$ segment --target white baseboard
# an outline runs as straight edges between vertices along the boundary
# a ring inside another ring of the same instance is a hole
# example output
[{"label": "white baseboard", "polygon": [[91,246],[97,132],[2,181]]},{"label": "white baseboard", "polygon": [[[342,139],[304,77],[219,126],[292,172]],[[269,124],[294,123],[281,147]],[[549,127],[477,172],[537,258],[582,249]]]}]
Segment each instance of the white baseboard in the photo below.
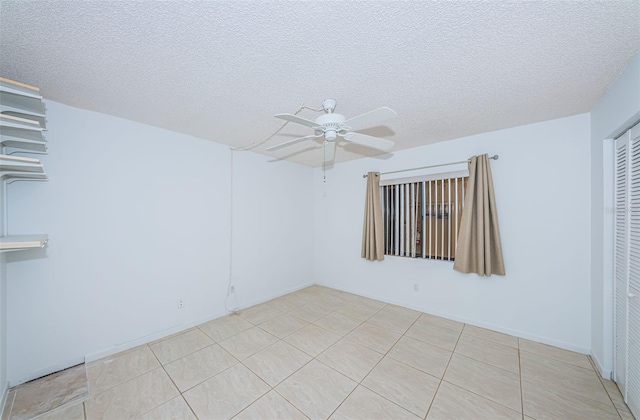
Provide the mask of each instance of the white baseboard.
[{"label": "white baseboard", "polygon": [[141,337],[95,352],[85,355],[85,363],[89,363],[102,358],[111,356],[118,353],[146,344],[159,340],[166,337],[218,318],[227,315],[226,311],[222,313],[217,313],[207,317],[193,321],[186,322],[164,330]]},{"label": "white baseboard", "polygon": [[[146,344],[156,341],[196,326],[227,315],[230,313],[226,311],[219,312],[204,318],[180,324],[171,328],[164,330],[119,344],[105,349],[85,355],[85,362],[89,363],[102,358],[111,356],[118,353]],[[250,303],[242,305],[239,309],[242,309],[262,303],[293,292],[308,287],[314,283],[309,283],[286,291],[277,293]]]},{"label": "white baseboard", "polygon": [[593,352],[591,352],[590,356],[596,366],[597,370],[601,374],[602,378],[609,380],[613,380],[613,372],[610,370],[605,370],[602,363],[601,362]]},{"label": "white baseboard", "polygon": [[259,299],[251,302],[247,304],[240,305],[238,309],[242,309],[250,307],[285,295],[311,286],[316,283],[308,283],[301,286],[297,286],[284,292],[279,292],[264,298]]},{"label": "white baseboard", "polygon": [[408,305],[404,302],[400,302],[363,293],[356,291],[338,288],[332,285],[321,283],[316,284],[336,289],[392,304],[404,307],[437,316],[480,327],[541,343],[587,355],[591,352],[590,347],[579,346],[572,344],[520,331],[502,327],[472,319],[466,318],[443,312],[431,311],[412,305]]},{"label": "white baseboard", "polygon": [[[131,340],[117,345],[68,360],[38,371],[29,373],[15,381],[8,383],[3,398],[6,399],[6,390],[11,387],[54,373],[79,364],[92,362],[96,360],[116,354],[169,336],[229,314],[229,312],[225,311],[213,314],[204,318],[183,323],[167,329]],[[265,297],[250,303],[242,305],[239,309],[241,309],[259,304],[310,286],[315,283],[308,283],[303,285]]]}]

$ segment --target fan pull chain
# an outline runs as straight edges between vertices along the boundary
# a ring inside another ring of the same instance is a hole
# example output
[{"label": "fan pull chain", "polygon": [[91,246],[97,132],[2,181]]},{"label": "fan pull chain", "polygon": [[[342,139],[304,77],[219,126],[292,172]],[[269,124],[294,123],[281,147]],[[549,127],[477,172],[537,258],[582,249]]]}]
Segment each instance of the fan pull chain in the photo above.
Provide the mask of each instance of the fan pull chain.
[{"label": "fan pull chain", "polygon": [[324,157],[325,155],[326,157],[326,141],[324,141],[323,144],[323,183],[326,183],[326,161]]}]

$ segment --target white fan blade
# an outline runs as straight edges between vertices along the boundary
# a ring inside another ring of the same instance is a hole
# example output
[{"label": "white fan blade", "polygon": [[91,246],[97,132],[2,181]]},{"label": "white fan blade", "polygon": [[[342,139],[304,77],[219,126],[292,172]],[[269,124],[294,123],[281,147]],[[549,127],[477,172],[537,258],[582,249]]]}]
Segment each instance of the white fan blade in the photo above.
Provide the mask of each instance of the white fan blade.
[{"label": "white fan blade", "polygon": [[308,120],[297,116],[292,114],[278,114],[274,117],[278,118],[291,122],[314,128],[319,126],[314,121]]},{"label": "white fan blade", "polygon": [[329,162],[333,161],[335,154],[335,141],[325,141],[324,146],[324,160],[325,162]]},{"label": "white fan blade", "polygon": [[382,122],[386,121],[398,115],[397,113],[391,109],[387,107],[383,107],[378,109],[377,109],[346,120],[344,124],[351,128],[351,130],[356,131],[364,128],[369,127],[375,126]]},{"label": "white fan blade", "polygon": [[316,138],[322,136],[322,134],[320,135],[312,135],[299,138],[282,143],[278,144],[279,145],[272,146],[264,150],[269,151],[276,150],[296,143],[307,140]]},{"label": "white fan blade", "polygon": [[386,151],[392,148],[395,143],[392,141],[359,133],[348,133],[343,136],[345,140],[361,145],[370,147],[381,150]]}]

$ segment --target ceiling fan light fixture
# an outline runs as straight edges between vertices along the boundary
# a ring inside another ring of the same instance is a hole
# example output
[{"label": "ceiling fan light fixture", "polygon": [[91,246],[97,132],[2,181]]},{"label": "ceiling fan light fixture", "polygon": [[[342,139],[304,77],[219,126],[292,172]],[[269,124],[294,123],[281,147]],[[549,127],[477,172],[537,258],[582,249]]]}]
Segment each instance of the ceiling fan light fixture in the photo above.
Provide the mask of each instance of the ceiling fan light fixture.
[{"label": "ceiling fan light fixture", "polygon": [[325,132],[325,139],[328,141],[335,141],[335,140],[337,137],[337,132],[332,130],[330,130]]}]

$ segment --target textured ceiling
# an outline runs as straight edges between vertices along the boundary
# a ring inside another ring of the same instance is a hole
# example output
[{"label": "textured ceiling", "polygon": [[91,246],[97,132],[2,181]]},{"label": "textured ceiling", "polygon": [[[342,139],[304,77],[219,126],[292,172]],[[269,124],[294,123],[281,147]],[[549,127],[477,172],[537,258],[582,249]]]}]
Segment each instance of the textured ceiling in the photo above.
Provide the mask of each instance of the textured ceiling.
[{"label": "textured ceiling", "polygon": [[[301,103],[318,109],[325,98],[332,97],[339,101],[336,111],[350,117],[383,106],[392,107],[400,116],[366,132],[396,141],[395,150],[589,111],[640,46],[640,1],[540,1],[414,2],[376,1],[356,2],[212,1],[128,2],[106,1],[0,1],[0,75],[41,87],[44,97],[74,106],[130,119],[230,145],[242,145],[262,140],[282,123],[273,114],[294,112]],[[322,162],[322,146],[312,141],[273,152],[263,152],[263,148],[310,133],[306,128],[289,124],[256,152],[318,167]],[[337,148],[336,162],[375,155],[377,151],[352,145]],[[299,115],[313,120],[319,114],[305,109]]]}]

